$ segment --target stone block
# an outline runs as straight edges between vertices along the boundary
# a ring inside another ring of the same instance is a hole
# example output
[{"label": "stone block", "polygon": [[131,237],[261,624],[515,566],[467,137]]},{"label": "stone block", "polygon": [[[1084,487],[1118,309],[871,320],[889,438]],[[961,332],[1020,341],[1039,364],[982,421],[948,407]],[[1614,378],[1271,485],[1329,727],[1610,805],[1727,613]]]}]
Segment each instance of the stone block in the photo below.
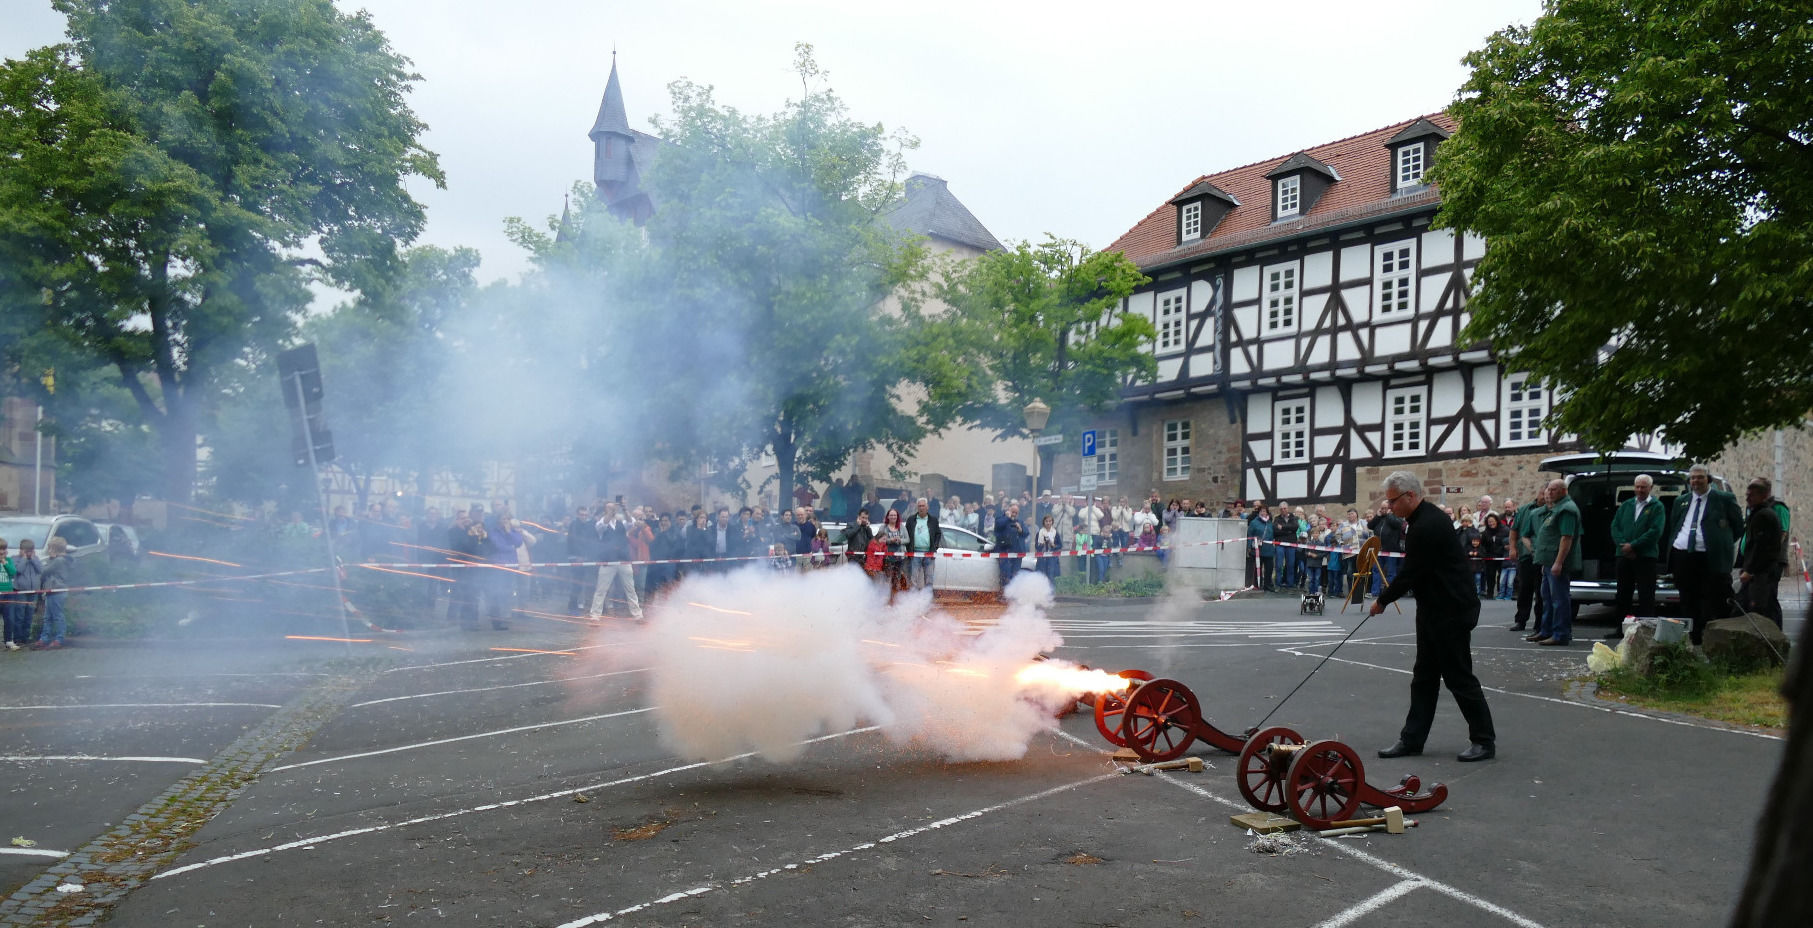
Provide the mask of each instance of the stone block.
[{"label": "stone block", "polygon": [[1702,646],[1708,659],[1738,672],[1744,672],[1782,665],[1789,651],[1789,643],[1782,631],[1768,618],[1754,613],[1746,616],[1714,620],[1704,630]]}]

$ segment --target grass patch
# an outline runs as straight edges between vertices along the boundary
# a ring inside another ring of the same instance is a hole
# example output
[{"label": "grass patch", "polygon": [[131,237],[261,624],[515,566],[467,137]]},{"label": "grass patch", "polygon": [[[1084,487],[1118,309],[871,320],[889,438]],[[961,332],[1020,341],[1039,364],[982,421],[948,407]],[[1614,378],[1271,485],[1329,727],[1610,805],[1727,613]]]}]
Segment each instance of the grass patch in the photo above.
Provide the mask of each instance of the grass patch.
[{"label": "grass patch", "polygon": [[1060,576],[1054,588],[1058,595],[1075,596],[1138,598],[1156,597],[1164,591],[1164,581],[1162,573],[1148,576],[1121,580],[1113,580],[1092,584],[1084,582],[1081,577],[1070,575]]},{"label": "grass patch", "polygon": [[1659,647],[1652,655],[1652,674],[1645,677],[1623,667],[1597,676],[1599,696],[1633,706],[1692,715],[1720,722],[1770,729],[1786,729],[1788,708],[1780,692],[1784,672],[1781,667],[1739,674],[1708,662],[1683,643]]}]

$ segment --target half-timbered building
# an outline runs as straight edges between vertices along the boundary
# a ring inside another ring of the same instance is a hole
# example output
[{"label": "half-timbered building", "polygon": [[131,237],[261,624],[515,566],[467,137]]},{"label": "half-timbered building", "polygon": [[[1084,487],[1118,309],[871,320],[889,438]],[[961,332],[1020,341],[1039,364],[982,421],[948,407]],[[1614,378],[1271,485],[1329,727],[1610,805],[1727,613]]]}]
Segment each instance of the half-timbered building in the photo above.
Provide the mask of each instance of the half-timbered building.
[{"label": "half-timbered building", "polygon": [[1540,459],[1575,445],[1544,428],[1552,397],[1542,384],[1499,363],[1490,345],[1464,342],[1470,277],[1486,246],[1480,237],[1431,227],[1441,198],[1423,175],[1456,123],[1439,113],[1190,181],[1109,247],[1130,257],[1151,280],[1121,306],[1155,323],[1156,380],[1126,386],[1124,407],[1097,423],[1097,459],[1058,463],[1107,494],[1141,497],[1154,487],[1164,496],[1338,503],[1375,498],[1381,475],[1402,467],[1423,473],[1433,495],[1530,494]]}]

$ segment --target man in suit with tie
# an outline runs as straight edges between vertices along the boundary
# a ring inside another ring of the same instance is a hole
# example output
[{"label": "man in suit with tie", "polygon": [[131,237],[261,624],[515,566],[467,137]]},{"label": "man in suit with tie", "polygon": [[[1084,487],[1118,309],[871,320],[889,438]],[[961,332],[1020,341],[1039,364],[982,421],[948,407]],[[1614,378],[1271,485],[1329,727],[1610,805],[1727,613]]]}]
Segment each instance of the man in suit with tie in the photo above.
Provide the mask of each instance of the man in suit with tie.
[{"label": "man in suit with tie", "polygon": [[[1642,473],[1633,480],[1635,495],[1621,503],[1613,517],[1611,533],[1616,559],[1617,588],[1614,613],[1620,620],[1620,625],[1604,636],[1608,641],[1623,637],[1621,618],[1629,615],[1656,616],[1655,595],[1660,544],[1666,520],[1661,502],[1652,496],[1653,477]],[[1632,612],[1633,591],[1636,611]]]},{"label": "man in suit with tie", "polygon": [[1699,463],[1689,469],[1689,494],[1678,497],[1663,537],[1669,546],[1670,566],[1680,595],[1682,615],[1691,620],[1690,638],[1695,645],[1701,644],[1705,626],[1712,619],[1730,615],[1731,573],[1734,563],[1736,538],[1743,532],[1744,516],[1733,494],[1712,488],[1709,468]]}]

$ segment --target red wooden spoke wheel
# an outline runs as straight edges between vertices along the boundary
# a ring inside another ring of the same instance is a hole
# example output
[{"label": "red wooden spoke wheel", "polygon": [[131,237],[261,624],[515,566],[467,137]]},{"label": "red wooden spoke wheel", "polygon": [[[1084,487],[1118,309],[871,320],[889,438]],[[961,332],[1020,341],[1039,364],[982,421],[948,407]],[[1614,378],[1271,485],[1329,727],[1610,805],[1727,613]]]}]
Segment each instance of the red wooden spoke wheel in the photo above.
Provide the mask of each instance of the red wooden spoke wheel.
[{"label": "red wooden spoke wheel", "polygon": [[1302,745],[1304,740],[1296,731],[1285,727],[1272,727],[1255,732],[1246,742],[1239,756],[1237,768],[1237,783],[1240,793],[1254,808],[1275,813],[1283,813],[1288,807],[1284,782],[1292,755],[1283,753],[1274,754],[1269,749],[1272,744],[1291,745]]},{"label": "red wooden spoke wheel", "polygon": [[1191,745],[1202,722],[1200,707],[1193,692],[1179,681],[1160,678],[1144,683],[1127,698],[1122,717],[1121,735],[1127,745],[1147,763],[1172,760],[1182,755]]},{"label": "red wooden spoke wheel", "polygon": [[1284,785],[1288,808],[1293,818],[1308,828],[1319,830],[1329,828],[1332,822],[1354,818],[1360,806],[1360,791],[1365,786],[1363,766],[1356,751],[1341,742],[1325,740],[1311,743],[1297,751],[1287,770]]},{"label": "red wooden spoke wheel", "polygon": [[[1124,690],[1117,692],[1101,692],[1094,695],[1094,719],[1098,730],[1108,742],[1118,747],[1123,747],[1127,745],[1120,733],[1122,718],[1128,691]],[[1149,681],[1153,678],[1149,672],[1134,669],[1121,671],[1118,675],[1129,680],[1140,681]]]}]

